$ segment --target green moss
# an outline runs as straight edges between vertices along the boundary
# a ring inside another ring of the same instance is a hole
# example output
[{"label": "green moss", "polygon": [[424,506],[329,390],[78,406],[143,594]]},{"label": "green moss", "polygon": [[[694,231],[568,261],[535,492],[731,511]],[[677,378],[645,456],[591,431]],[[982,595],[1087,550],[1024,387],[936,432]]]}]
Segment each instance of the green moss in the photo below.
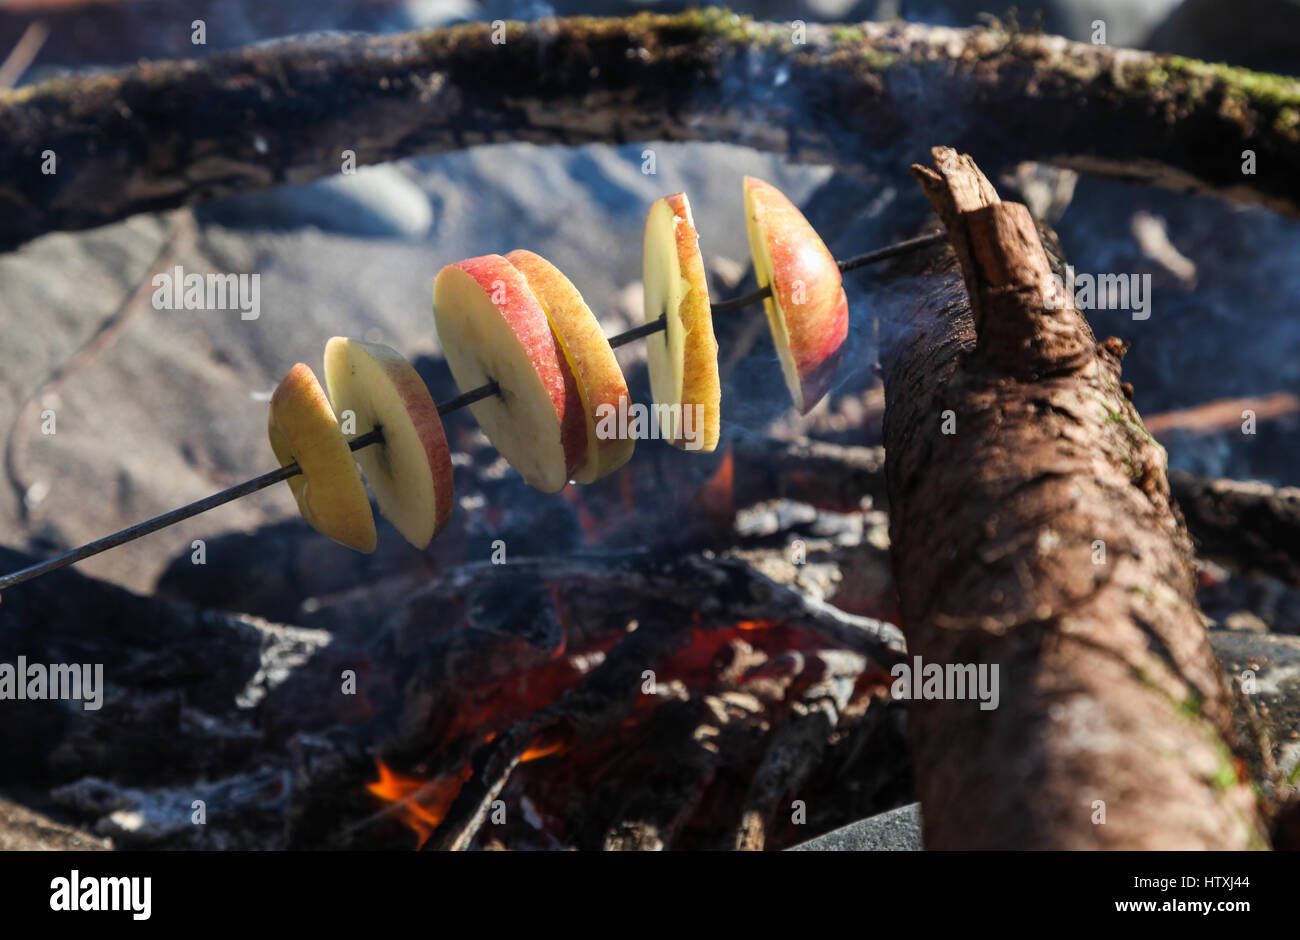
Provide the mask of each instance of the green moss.
[{"label": "green moss", "polygon": [[[1235,757],[1226,743],[1210,722],[1201,713],[1202,698],[1195,689],[1189,689],[1185,698],[1178,700],[1168,697],[1176,715],[1189,723],[1204,735],[1217,757],[1215,770],[1205,780],[1218,789],[1225,792],[1230,791],[1241,783],[1238,778]],[[1254,850],[1266,850],[1270,847],[1247,817],[1239,817],[1248,847]],[[1136,664],[1132,667],[1136,677],[1142,684],[1159,693],[1162,697],[1167,696],[1163,685],[1154,682],[1141,666]],[[1259,800],[1259,787],[1255,781],[1250,781],[1249,785]],[[1164,756],[1177,757],[1178,751],[1166,751]],[[1292,777],[1300,776],[1300,764]]]},{"label": "green moss", "polygon": [[1149,93],[1170,103],[1183,113],[1204,109],[1217,109],[1225,118],[1248,127],[1259,121],[1284,137],[1300,143],[1300,81],[1293,77],[1253,71],[1228,65],[1208,63],[1179,56],[1170,56],[1133,64],[1115,74],[1115,85],[1124,91]]},{"label": "green moss", "polygon": [[[790,42],[790,30],[785,24],[757,23],[750,17],[737,14],[726,7],[705,6],[668,15],[643,12],[624,17],[574,16],[564,18],[566,32],[572,41],[607,40],[617,37],[627,37],[644,42],[684,40],[741,42],[761,46]],[[418,35],[423,48],[431,51],[451,49],[462,43],[479,41],[493,31],[490,23],[467,23],[421,31]],[[524,37],[535,24],[518,21],[506,21],[504,29],[507,42]]]},{"label": "green moss", "polygon": [[1217,788],[1227,791],[1238,783],[1236,771],[1229,765],[1221,765],[1211,780]]},{"label": "green moss", "polygon": [[1165,67],[1169,73],[1187,80],[1197,80],[1219,84],[1240,93],[1254,105],[1271,109],[1300,106],[1300,82],[1296,78],[1270,73],[1255,72],[1244,68],[1205,62],[1180,56],[1170,56],[1165,61]]},{"label": "green moss", "polygon": [[844,48],[836,51],[845,52],[859,59],[870,71],[884,71],[899,62],[898,56],[878,49],[870,41],[866,33],[859,27],[842,25],[832,28],[831,37],[837,45]]},{"label": "green moss", "polygon": [[1148,86],[1152,88],[1162,88],[1166,86],[1169,80],[1169,73],[1159,65],[1154,65],[1146,73],[1146,81]]},{"label": "green moss", "polygon": [[1163,447],[1150,434],[1132,409],[1130,403],[1108,382],[1105,388],[1114,396],[1117,403],[1114,407],[1105,398],[1097,396],[1102,408],[1102,422],[1107,425],[1115,424],[1123,427],[1135,441],[1148,443],[1163,451]]},{"label": "green moss", "polygon": [[892,54],[883,52],[870,46],[865,46],[862,50],[862,59],[869,68],[876,71],[882,71],[889,68],[895,64],[897,57]]},{"label": "green moss", "polygon": [[1177,713],[1193,724],[1199,727],[1217,755],[1217,767],[1206,780],[1221,790],[1230,790],[1239,784],[1234,755],[1221,736],[1201,715],[1201,698],[1195,689],[1190,689],[1187,698],[1177,704]]},{"label": "green moss", "polygon": [[705,6],[691,9],[669,16],[658,16],[644,13],[633,19],[644,17],[652,21],[651,25],[697,32],[702,36],[735,41],[746,41],[760,37],[751,17],[737,14],[725,7]]}]

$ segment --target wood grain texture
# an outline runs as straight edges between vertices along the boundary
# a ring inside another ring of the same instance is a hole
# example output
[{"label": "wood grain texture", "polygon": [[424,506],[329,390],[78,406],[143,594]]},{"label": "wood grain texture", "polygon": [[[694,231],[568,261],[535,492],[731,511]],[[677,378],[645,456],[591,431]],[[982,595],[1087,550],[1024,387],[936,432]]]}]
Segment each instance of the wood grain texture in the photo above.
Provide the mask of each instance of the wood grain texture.
[{"label": "wood grain texture", "polygon": [[937,172],[916,169],[941,218],[966,232],[965,247],[913,261],[929,278],[909,320],[889,323],[885,338],[885,437],[894,562],[909,653],[936,664],[997,664],[1001,702],[991,711],[968,699],[910,702],[916,772],[928,848],[1246,848],[1266,845],[1260,809],[1234,752],[1231,700],[1195,601],[1191,541],[1170,496],[1163,449],[1147,434],[1120,381],[1121,343],[1096,342],[1082,315],[1070,305],[1049,310],[1037,285],[1048,262],[1041,241],[991,199],[973,163],[936,147]]}]

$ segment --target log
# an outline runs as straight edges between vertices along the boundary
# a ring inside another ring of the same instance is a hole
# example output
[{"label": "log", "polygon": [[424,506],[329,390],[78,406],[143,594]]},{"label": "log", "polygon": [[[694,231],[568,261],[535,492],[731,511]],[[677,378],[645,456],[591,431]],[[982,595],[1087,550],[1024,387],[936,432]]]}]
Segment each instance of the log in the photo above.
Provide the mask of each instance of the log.
[{"label": "log", "polygon": [[909,263],[931,276],[910,317],[882,322],[886,465],[895,571],[908,650],[924,664],[982,664],[999,667],[1000,704],[989,711],[970,698],[914,698],[909,704],[916,775],[927,848],[1069,849],[1242,848],[1267,846],[1262,814],[1234,752],[1231,693],[1210,645],[1194,595],[1192,544],[1169,494],[1164,452],[1145,431],[1120,378],[1121,342],[1097,341],[1071,299],[1053,291],[1047,254],[1026,207],[1002,201],[972,160],[947,148],[934,148],[937,171],[916,165],[912,170],[950,234],[951,247]]},{"label": "log", "polygon": [[886,496],[884,481],[884,449],[879,447],[865,447],[810,440],[788,441],[738,434],[733,443],[736,460],[736,500],[738,505],[747,506],[765,499],[785,498],[836,511],[858,510],[866,496],[874,503],[884,503]]},{"label": "log", "polygon": [[841,651],[825,651],[814,657],[819,661],[808,671],[813,679],[802,691],[786,721],[772,733],[767,749],[746,794],[734,848],[743,851],[761,851],[766,847],[771,816],[786,794],[797,792],[819,766],[830,737],[854,690],[854,683],[867,666],[865,660],[855,654]]},{"label": "log", "polygon": [[[1223,565],[1243,575],[1265,576],[1300,588],[1300,487],[1276,487],[1260,482],[1214,478],[1183,471],[1169,471],[1170,490],[1195,545],[1197,556]],[[858,506],[865,495],[881,508],[887,508],[884,448],[846,445],[820,441],[785,442],[763,439],[735,443],[738,456],[737,489],[747,503],[775,497],[791,497],[825,510],[845,511]]]},{"label": "log", "polygon": [[[495,27],[485,22],[378,37],[328,36],[279,41],[189,62],[150,62],[81,79],[62,78],[0,94],[0,250],[47,232],[90,227],[138,213],[338,173],[349,150],[359,165],[504,141],[562,144],[664,140],[730,141],[829,164],[857,174],[896,173],[938,136],[1005,161],[1040,160],[1129,179],[1244,198],[1300,213],[1300,82],[1239,69],[999,29],[960,30],[911,24],[806,25],[755,22],[712,8],[669,16],[553,19]],[[1241,172],[1245,150],[1255,153],[1255,174]]]},{"label": "log", "polygon": [[1257,482],[1209,479],[1181,471],[1173,471],[1169,475],[1171,489],[1196,541],[1198,554],[1226,565],[1243,574],[1256,574],[1276,578],[1294,586],[1300,586],[1300,488],[1272,486]]}]

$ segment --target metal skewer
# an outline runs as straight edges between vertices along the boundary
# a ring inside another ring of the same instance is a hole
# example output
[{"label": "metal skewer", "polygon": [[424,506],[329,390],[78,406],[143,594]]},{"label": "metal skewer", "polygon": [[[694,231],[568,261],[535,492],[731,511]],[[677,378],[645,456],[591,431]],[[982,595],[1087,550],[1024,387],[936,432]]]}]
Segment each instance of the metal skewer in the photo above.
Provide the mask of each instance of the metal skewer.
[{"label": "metal skewer", "polygon": [[[286,480],[300,473],[300,467],[294,462],[204,498],[23,569],[0,577],[0,591],[93,556]],[[938,243],[946,237],[942,231],[900,242],[838,263],[839,270],[845,272]],[[444,415],[499,393],[500,385],[493,381],[462,394],[438,406],[439,415]],[[666,318],[662,317],[609,338],[610,346],[616,348],[666,329]],[[711,305],[712,312],[726,312],[756,303],[770,296],[770,287],[764,287],[741,297]],[[382,428],[376,428],[349,441],[349,448],[354,451],[383,441]]]},{"label": "metal skewer", "polygon": [[[838,268],[843,273],[936,244],[946,239],[946,232],[936,232],[893,244],[837,263]],[[726,312],[759,302],[771,295],[770,286],[760,288],[746,295],[729,300],[711,304],[712,312]],[[643,335],[648,335],[651,330],[647,330]]]},{"label": "metal skewer", "polygon": [[[294,462],[236,485],[193,503],[183,506],[105,537],[0,578],[0,590],[16,585],[118,546],[288,479],[300,473],[300,467]],[[382,441],[382,428],[377,428],[350,441],[349,446],[353,451]]]}]

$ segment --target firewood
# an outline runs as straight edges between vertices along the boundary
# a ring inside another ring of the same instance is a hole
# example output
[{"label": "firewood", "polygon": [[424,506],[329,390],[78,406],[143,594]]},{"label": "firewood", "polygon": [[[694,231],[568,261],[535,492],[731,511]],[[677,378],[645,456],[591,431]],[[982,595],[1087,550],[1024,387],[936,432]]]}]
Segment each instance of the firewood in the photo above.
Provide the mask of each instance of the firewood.
[{"label": "firewood", "polygon": [[1300,587],[1300,489],[1289,487],[1280,488],[1261,483],[1206,478],[1180,471],[1169,473],[1170,488],[1196,542],[1198,553],[1244,574],[1259,574],[1275,578]]},{"label": "firewood", "polygon": [[[749,620],[781,620],[821,635],[834,644],[870,657],[888,668],[905,655],[901,634],[892,624],[848,613],[768,578],[741,559],[692,555],[669,558],[634,552],[603,552],[563,556],[513,559],[507,566],[476,562],[458,566],[403,599],[401,608],[393,616],[393,625],[401,632],[433,617],[445,619],[447,605],[471,591],[508,590],[520,584],[544,586],[564,609],[569,648],[578,648],[623,627],[648,606],[673,610],[688,620],[694,613],[729,618],[730,622]],[[469,646],[448,647],[428,675],[458,683],[478,681],[462,672],[477,659],[483,677],[492,674],[486,646],[496,641],[487,635]],[[512,658],[519,655],[516,644],[507,651]],[[521,621],[520,628],[532,629],[533,624]]]},{"label": "firewood", "polygon": [[632,851],[672,850],[689,819],[698,812],[705,791],[727,767],[726,757],[744,721],[735,716],[735,710],[716,696],[707,696],[663,705],[661,719],[655,722],[635,754],[628,757],[633,781],[616,802],[612,822],[606,824],[601,846],[603,850]]},{"label": "firewood", "polygon": [[[427,849],[463,849],[471,843],[523,754],[538,736],[557,734],[589,735],[621,719],[640,692],[642,670],[651,669],[689,639],[691,628],[718,629],[746,619],[775,619],[818,633],[856,653],[886,667],[902,659],[902,641],[895,627],[846,613],[767,578],[741,560],[688,556],[676,561],[604,554],[583,557],[520,559],[502,567],[488,564],[462,566],[411,601],[410,610],[437,608],[430,598],[460,589],[472,581],[481,591],[498,578],[514,584],[520,578],[554,587],[562,605],[588,605],[589,614],[570,614],[570,624],[597,619],[622,631],[631,618],[617,615],[621,608],[638,611],[642,621],[653,611],[655,617],[618,642],[607,658],[568,695],[487,742],[472,758],[474,770]],[[441,696],[449,694],[441,682],[431,682]],[[433,706],[422,700],[422,712]],[[404,723],[418,729],[418,720]]]},{"label": "firewood", "polygon": [[[1035,159],[1181,189],[1220,192],[1300,213],[1300,86],[1293,80],[1168,57],[997,29],[958,30],[910,24],[808,25],[757,22],[708,9],[667,16],[556,19],[496,26],[482,22],[380,37],[331,36],[289,40],[185,62],[152,62],[83,79],[58,79],[0,95],[0,246],[6,249],[48,231],[87,228],[133,214],[338,173],[350,158],[360,165],[508,140],[563,145],[652,139],[731,141],[856,171],[895,171],[937,136],[979,152],[996,153],[1008,164]],[[1254,152],[1257,173],[1242,173],[1243,150]]]},{"label": "firewood", "polygon": [[740,850],[760,851],[766,846],[768,817],[774,808],[781,808],[781,798],[797,790],[815,770],[854,688],[854,681],[866,666],[865,660],[854,654],[826,650],[817,657],[816,679],[802,692],[787,721],[774,731],[766,753],[752,781],[743,807],[741,824],[734,847]]},{"label": "firewood", "polygon": [[818,441],[785,441],[739,435],[734,443],[736,458],[736,498],[739,505],[748,505],[761,500],[776,497],[793,499],[822,508],[845,511],[858,509],[865,497],[883,504],[886,494],[884,480],[884,449],[879,447],[862,447]]},{"label": "firewood", "polygon": [[641,692],[643,670],[652,668],[690,639],[691,623],[688,619],[674,623],[660,622],[641,626],[622,640],[599,667],[593,670],[575,690],[485,744],[472,758],[473,773],[456,798],[434,836],[424,846],[431,850],[462,850],[468,847],[488,816],[489,810],[527,749],[539,735],[568,732],[582,737],[609,726],[623,717]]},{"label": "firewood", "polygon": [[[1300,587],[1300,488],[1273,486],[1258,482],[1212,478],[1183,471],[1169,471],[1169,488],[1196,546],[1197,556],[1226,566],[1242,574],[1271,577]],[[737,492],[744,504],[774,497],[791,497],[822,509],[843,511],[857,506],[865,495],[882,508],[886,507],[884,448],[846,445],[817,441],[786,442],[763,438],[738,440]]]},{"label": "firewood", "polygon": [[950,234],[953,247],[912,262],[934,278],[916,301],[912,317],[882,322],[886,407],[884,423],[894,565],[909,653],[927,663],[1000,666],[999,705],[986,711],[967,697],[918,697],[909,704],[917,782],[928,848],[1245,848],[1266,846],[1261,810],[1233,752],[1231,694],[1212,650],[1195,599],[1191,541],[1170,497],[1163,452],[1147,434],[1119,379],[1123,344],[1113,339],[1098,343],[1080,312],[1052,297],[1048,258],[1026,207],[1003,202],[970,157],[935,147],[936,172],[916,165],[915,174]]}]

